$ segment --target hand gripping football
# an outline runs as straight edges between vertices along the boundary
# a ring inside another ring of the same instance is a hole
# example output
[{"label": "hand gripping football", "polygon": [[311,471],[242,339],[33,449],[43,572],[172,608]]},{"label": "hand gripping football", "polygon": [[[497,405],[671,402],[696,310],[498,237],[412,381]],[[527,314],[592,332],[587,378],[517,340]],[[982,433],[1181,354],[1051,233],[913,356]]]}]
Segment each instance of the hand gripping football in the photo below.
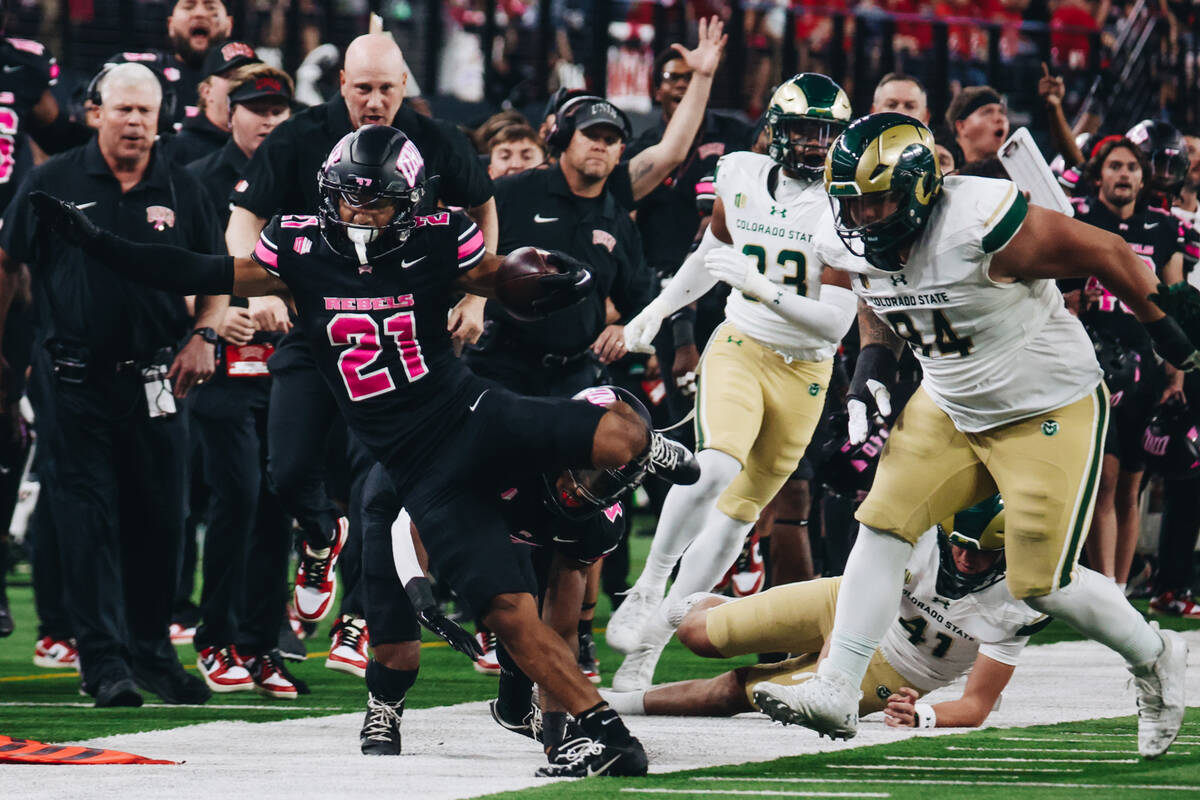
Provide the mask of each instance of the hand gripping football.
[{"label": "hand gripping football", "polygon": [[552,252],[544,253],[533,247],[522,247],[506,256],[496,273],[495,290],[497,298],[514,317],[527,321],[542,318],[549,312],[569,306],[581,299],[590,285],[591,277],[584,265],[564,254]]}]

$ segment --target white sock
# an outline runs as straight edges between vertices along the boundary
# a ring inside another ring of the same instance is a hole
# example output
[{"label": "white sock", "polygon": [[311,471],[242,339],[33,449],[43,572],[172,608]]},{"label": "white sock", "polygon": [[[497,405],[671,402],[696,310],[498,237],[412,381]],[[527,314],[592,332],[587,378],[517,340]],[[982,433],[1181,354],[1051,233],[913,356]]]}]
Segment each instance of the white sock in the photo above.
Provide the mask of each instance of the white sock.
[{"label": "white sock", "polygon": [[[689,486],[675,485],[668,492],[644,568],[636,583],[639,588],[662,595],[671,572],[680,557],[700,532],[708,514],[720,495],[742,469],[736,458],[718,450],[706,449],[696,455],[701,468],[701,477],[697,483]],[[711,584],[701,589],[711,589]]]},{"label": "white sock", "polygon": [[628,692],[619,692],[609,689],[600,689],[600,695],[614,711],[623,716],[645,715],[644,698],[646,690],[640,690]]},{"label": "white sock", "polygon": [[1116,584],[1102,575],[1084,567],[1077,567],[1075,579],[1066,587],[1043,596],[1026,598],[1025,602],[1036,610],[1063,620],[1078,632],[1116,651],[1132,666],[1143,665],[1157,658],[1163,648],[1162,639],[1137,610],[1132,607]]},{"label": "white sock", "polygon": [[896,536],[875,530],[860,524],[860,531],[847,563],[840,587],[828,658],[821,667],[826,670],[833,669],[842,674],[855,687],[860,685],[872,657],[898,610],[903,583],[904,569],[911,555],[912,545]]},{"label": "white sock", "polygon": [[665,611],[673,602],[680,601],[695,593],[711,591],[715,585],[735,562],[754,523],[735,519],[714,507],[709,512],[700,531],[681,558],[679,570],[663,605],[665,623]]}]

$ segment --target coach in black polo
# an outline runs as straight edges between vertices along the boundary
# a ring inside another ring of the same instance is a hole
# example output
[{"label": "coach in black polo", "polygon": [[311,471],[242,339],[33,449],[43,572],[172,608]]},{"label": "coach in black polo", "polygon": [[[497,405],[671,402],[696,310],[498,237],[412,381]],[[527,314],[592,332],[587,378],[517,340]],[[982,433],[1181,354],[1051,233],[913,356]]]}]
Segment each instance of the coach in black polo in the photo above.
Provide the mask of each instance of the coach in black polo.
[{"label": "coach in black polo", "polygon": [[[496,182],[497,204],[500,214],[500,254],[524,245],[564,251],[589,265],[594,277],[592,292],[582,303],[533,322],[517,321],[495,302],[486,308],[490,326],[485,349],[469,354],[471,369],[523,394],[568,396],[593,384],[600,377],[596,365],[611,363],[625,354],[622,322],[636,314],[653,296],[651,275],[644,261],[640,237],[626,210],[613,195],[607,182],[621,156],[630,132],[627,117],[608,101],[599,97],[577,100],[559,122],[554,146],[562,151],[557,164],[506,178]],[[610,325],[605,311],[610,297],[620,317]]]}]

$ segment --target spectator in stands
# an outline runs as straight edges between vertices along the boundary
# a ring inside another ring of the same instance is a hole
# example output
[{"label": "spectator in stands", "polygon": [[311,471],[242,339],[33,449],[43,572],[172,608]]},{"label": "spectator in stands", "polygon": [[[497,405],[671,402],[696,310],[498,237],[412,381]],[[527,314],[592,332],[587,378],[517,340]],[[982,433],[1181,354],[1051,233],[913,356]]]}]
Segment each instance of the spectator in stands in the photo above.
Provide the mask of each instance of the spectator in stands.
[{"label": "spectator in stands", "polygon": [[522,114],[515,110],[505,110],[492,115],[477,128],[472,135],[473,140],[477,150],[483,155],[487,155],[492,138],[503,128],[512,125],[530,125],[529,120]]},{"label": "spectator in stands", "polygon": [[[253,48],[244,41],[230,41],[209,50],[204,62],[205,77],[198,86],[198,113],[185,119],[179,132],[173,140],[171,155],[178,163],[187,164],[218,151],[229,140],[229,118],[232,110],[228,99],[232,73],[241,66],[260,62]],[[225,207],[228,203],[222,202],[218,207]]]},{"label": "spectator in stands", "polygon": [[891,112],[902,113],[915,118],[928,125],[930,115],[927,103],[927,94],[923,85],[917,78],[903,73],[894,72],[884,75],[878,82],[875,89],[870,113]]},{"label": "spectator in stands", "polygon": [[1000,146],[1009,136],[1009,123],[1005,102],[999,93],[989,86],[971,86],[965,88],[954,97],[946,112],[946,121],[954,135],[961,157],[957,153],[955,159],[961,168],[967,164],[996,158]]},{"label": "spectator in stands", "polygon": [[496,131],[491,137],[487,145],[489,158],[488,174],[493,180],[506,176],[513,175],[540,166],[546,160],[546,149],[544,143],[529,124],[511,124]]}]

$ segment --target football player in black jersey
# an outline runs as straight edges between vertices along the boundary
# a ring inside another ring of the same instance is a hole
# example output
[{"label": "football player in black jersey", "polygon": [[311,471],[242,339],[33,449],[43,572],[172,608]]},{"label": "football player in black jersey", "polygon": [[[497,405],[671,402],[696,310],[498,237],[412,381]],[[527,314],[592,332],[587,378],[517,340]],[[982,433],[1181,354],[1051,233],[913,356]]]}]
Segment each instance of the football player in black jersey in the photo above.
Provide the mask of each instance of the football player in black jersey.
[{"label": "football player in black jersey", "polygon": [[[1092,568],[1114,579],[1120,585],[1125,584],[1138,537],[1140,511],[1138,501],[1145,460],[1141,439],[1147,422],[1160,400],[1182,391],[1184,374],[1165,363],[1160,368],[1149,335],[1129,310],[1094,278],[1089,278],[1082,292],[1096,299],[1079,314],[1091,333],[1129,351],[1138,364],[1139,379],[1129,388],[1112,396],[1113,407],[1091,531],[1085,545]],[[1135,142],[1123,138],[1106,141],[1085,168],[1085,178],[1096,187],[1091,197],[1075,200],[1076,218],[1121,236],[1165,285],[1183,281],[1184,224],[1168,212],[1147,201],[1153,169]],[[1071,290],[1085,284],[1081,278],[1060,288]]]},{"label": "football player in black jersey", "polygon": [[[138,245],[96,228],[79,209],[40,193],[30,198],[53,231],[120,273],[149,285],[196,293],[233,292],[244,297],[289,291],[323,377],[332,388],[349,427],[382,465],[421,533],[433,568],[472,608],[485,609],[484,619],[528,676],[556,696],[598,745],[588,756],[590,774],[644,774],[647,764],[641,747],[576,667],[574,652],[539,619],[530,584],[510,541],[507,526],[488,494],[496,472],[536,474],[579,465],[611,470],[634,462],[672,482],[695,482],[700,472],[691,452],[654,431],[624,402],[607,409],[574,400],[520,397],[473,375],[455,358],[445,323],[454,288],[493,297],[502,259],[486,252],[481,231],[461,212],[417,213],[427,189],[421,152],[402,133],[386,126],[366,126],[343,138],[333,149],[319,175],[322,198],[318,216],[277,216],[267,225],[251,258],[208,257],[175,248]],[[591,278],[585,267],[565,254],[551,252],[545,257],[561,271],[538,277],[537,313],[546,313],[578,301]]]}]

